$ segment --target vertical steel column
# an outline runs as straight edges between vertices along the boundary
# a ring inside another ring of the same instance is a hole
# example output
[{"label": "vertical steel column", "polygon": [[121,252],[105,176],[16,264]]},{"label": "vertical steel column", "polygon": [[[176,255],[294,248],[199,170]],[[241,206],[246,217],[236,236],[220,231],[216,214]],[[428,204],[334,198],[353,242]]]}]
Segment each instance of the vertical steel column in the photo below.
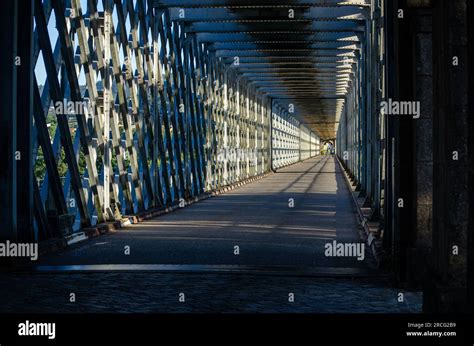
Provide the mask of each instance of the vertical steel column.
[{"label": "vertical steel column", "polygon": [[194,59],[192,53],[192,41],[187,37],[184,46],[184,71],[186,79],[186,86],[185,91],[187,98],[187,105],[188,116],[187,114],[189,132],[188,139],[188,148],[192,174],[193,191],[192,195],[197,195],[199,192],[199,187],[198,183],[201,181],[202,177],[200,170],[196,165],[200,165],[200,154],[199,150],[200,142],[198,136],[198,127],[196,119],[197,118],[198,106],[195,100],[195,94],[196,96],[192,65]]},{"label": "vertical steel column", "polygon": [[[65,153],[65,157],[67,162],[71,177],[71,182],[75,195],[75,201],[79,208],[82,226],[87,226],[91,224],[89,209],[87,205],[85,192],[80,175],[73,144],[66,115],[62,114],[57,114],[58,125],[61,135],[61,143]],[[58,80],[52,51],[46,25],[45,16],[41,1],[36,1],[35,6],[35,18],[38,32],[39,42],[43,57],[50,87],[50,92],[51,98],[55,104],[63,101]],[[65,66],[66,72],[71,88],[71,98],[76,102],[82,102],[81,97],[78,91],[78,84],[71,52],[72,48],[71,43],[63,14],[64,10],[61,3],[56,0],[52,0],[57,20],[61,53]],[[94,167],[91,155],[92,147],[87,139],[90,138],[87,125],[82,115],[78,115],[76,118],[78,125],[78,134],[87,164],[87,167]],[[99,207],[102,202],[98,194],[97,183],[97,176],[96,172],[89,175],[93,186],[94,199]],[[97,210],[100,220],[102,216],[102,209],[98,208]],[[93,173],[94,168],[90,168]]]},{"label": "vertical steel column", "polygon": [[195,72],[196,73],[192,75],[195,88],[194,88],[196,95],[195,97],[197,104],[198,115],[197,122],[199,136],[200,165],[199,173],[200,171],[201,191],[202,193],[206,188],[207,159],[206,155],[207,135],[207,126],[208,122],[206,120],[207,108],[205,104],[207,101],[207,93],[206,82],[203,82],[205,73],[201,50],[198,44],[196,35],[192,35],[191,39],[192,41],[192,47],[191,51],[193,55],[190,59],[191,65]]},{"label": "vertical steel column", "polygon": [[[186,178],[186,162],[188,158],[188,152],[186,148],[186,132],[184,128],[185,107],[184,88],[184,80],[181,53],[178,24],[177,22],[172,22],[170,16],[169,11],[165,11],[166,34],[170,48],[169,52],[173,79],[173,88],[175,99],[175,115],[172,119],[174,133],[177,137],[177,141],[175,141],[175,149],[178,165],[178,172],[180,185],[181,197],[186,197],[188,193],[188,182]],[[183,113],[181,110],[183,107]]]},{"label": "vertical steel column", "polygon": [[18,52],[18,29],[19,5],[16,0],[7,0],[2,3],[2,10],[0,13],[0,36],[3,50],[0,56],[0,62],[3,70],[0,82],[0,93],[2,101],[0,115],[0,142],[1,148],[4,148],[4,155],[1,161],[0,178],[0,218],[2,221],[2,226],[0,229],[0,236],[1,240],[16,240],[18,235],[17,196],[17,189],[18,185],[17,174],[17,169],[18,163],[16,159],[17,141],[17,90],[18,68],[14,63]]},{"label": "vertical steel column", "polygon": [[[173,198],[170,185],[173,181],[173,187],[175,187],[174,180],[174,175],[171,176],[171,180],[169,174],[173,172],[172,168],[173,164],[172,156],[166,157],[166,149],[171,147],[167,129],[165,126],[166,142],[163,133],[163,125],[167,123],[167,109],[163,78],[161,66],[162,61],[161,54],[159,47],[158,37],[160,34],[161,21],[159,12],[155,10],[153,18],[153,47],[154,65],[153,69],[154,73],[155,81],[154,95],[156,104],[154,124],[156,146],[159,152],[160,166],[163,177],[164,195],[164,201],[166,206],[170,206]],[[158,180],[156,185],[159,185],[159,177],[154,178]],[[155,174],[159,174],[158,165]],[[159,100],[159,107],[158,102],[157,97]]]},{"label": "vertical steel column", "polygon": [[[398,208],[396,208],[396,202],[398,194],[398,186],[395,182],[397,175],[396,167],[397,157],[397,144],[395,140],[398,132],[398,122],[392,117],[388,117],[384,115],[386,117],[385,128],[385,161],[384,212],[384,231],[383,246],[388,253],[394,254],[395,243],[398,243]],[[387,98],[398,99],[398,87],[399,63],[399,49],[398,18],[392,15],[398,10],[399,6],[398,0],[387,0],[385,9],[387,44],[386,48],[387,60],[387,69],[386,94]]]},{"label": "vertical steel column", "polygon": [[[169,62],[167,50],[167,38],[165,32],[166,21],[162,19],[165,13],[161,12],[158,16],[158,26],[161,43],[161,47],[160,60],[164,67],[165,72],[164,81],[164,87],[166,91],[166,100],[162,99],[162,110],[163,120],[166,136],[166,142],[170,166],[170,172],[173,189],[173,200],[176,201],[179,199],[179,188],[176,182],[182,183],[176,175],[180,171],[180,166],[178,166],[176,156],[179,156],[179,144],[176,132],[177,132],[177,126],[175,126],[176,114],[175,115],[176,110],[175,99],[177,95],[174,95],[171,85],[171,74],[170,65],[173,65]],[[170,124],[170,118],[175,120],[173,122],[173,136],[172,136]],[[169,103],[169,108],[166,102],[167,99]]]},{"label": "vertical steel column", "polygon": [[[110,188],[111,154],[109,144],[111,110],[110,98],[111,100],[111,88],[110,61],[111,53],[109,44],[105,44],[104,49],[104,81],[103,98],[104,120],[103,124],[104,154],[103,158],[104,162],[103,170],[104,202],[104,213],[106,219],[113,219],[113,213],[110,209]],[[111,12],[110,3],[106,0],[104,11],[104,38],[110,38],[111,20]]]},{"label": "vertical steel column", "polygon": [[[25,0],[18,3],[18,19],[17,37],[18,43],[16,55],[21,59],[21,64],[17,66],[17,101],[16,117],[17,142],[16,151],[20,152],[21,158],[17,162],[17,176],[18,182],[17,189],[18,237],[18,241],[26,242],[35,240],[33,233],[33,165],[32,149],[33,103],[33,66],[32,62],[33,58],[32,52],[33,44],[33,24],[34,4],[32,0]],[[11,66],[12,62],[10,59],[9,63]]]}]

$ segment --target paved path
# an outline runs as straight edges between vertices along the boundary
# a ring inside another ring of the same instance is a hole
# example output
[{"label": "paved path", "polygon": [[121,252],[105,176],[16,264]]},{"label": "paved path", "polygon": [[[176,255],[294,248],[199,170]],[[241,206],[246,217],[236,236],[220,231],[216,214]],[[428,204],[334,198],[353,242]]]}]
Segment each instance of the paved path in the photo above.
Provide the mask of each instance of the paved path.
[{"label": "paved path", "polygon": [[[349,192],[338,164],[333,157],[316,157],[283,169],[263,179],[218,196],[203,201],[169,214],[128,227],[122,231],[85,242],[69,250],[42,260],[42,264],[108,264],[112,263],[157,264],[207,264],[266,265],[320,267],[365,267],[370,261],[369,254],[363,263],[354,258],[329,258],[324,256],[324,245],[335,240],[342,242],[359,242],[358,225]],[[125,246],[130,246],[130,255],[125,255]],[[290,199],[294,200],[294,208],[289,207]],[[239,247],[239,255],[234,254],[235,246]]]},{"label": "paved path", "polygon": [[[33,312],[52,313],[88,312],[99,313],[202,313],[263,313],[408,313],[421,311],[421,293],[405,292],[391,287],[385,279],[314,278],[310,277],[272,276],[237,274],[201,274],[141,272],[102,272],[95,273],[29,274],[3,275],[0,278],[0,312],[8,312],[29,313]],[[398,292],[404,292],[405,300],[401,303],[397,302]],[[69,302],[70,293],[75,293],[76,303]],[[185,302],[179,302],[179,293],[185,293]],[[289,302],[289,293],[294,293],[294,302]]]},{"label": "paved path", "polygon": [[[281,170],[263,179],[157,218],[129,227],[125,230],[78,244],[63,252],[40,259],[40,268],[47,269],[39,273],[14,273],[0,276],[0,311],[35,312],[310,312],[314,313],[357,312],[421,312],[421,293],[405,292],[405,300],[402,304],[397,301],[399,290],[391,286],[387,279],[374,272],[371,257],[367,252],[364,262],[353,258],[324,257],[324,245],[328,242],[359,242],[359,229],[349,192],[338,164],[333,157],[317,157]],[[76,265],[85,272],[74,270],[51,273],[51,266]],[[69,303],[69,293],[76,293],[76,303]],[[179,303],[178,297],[181,292],[185,294],[185,303]],[[130,246],[130,255],[124,255],[124,246]],[[240,246],[240,255],[234,255],[234,246]],[[291,304],[288,300],[290,292],[296,296]],[[294,208],[289,207],[289,199],[294,199]]]}]

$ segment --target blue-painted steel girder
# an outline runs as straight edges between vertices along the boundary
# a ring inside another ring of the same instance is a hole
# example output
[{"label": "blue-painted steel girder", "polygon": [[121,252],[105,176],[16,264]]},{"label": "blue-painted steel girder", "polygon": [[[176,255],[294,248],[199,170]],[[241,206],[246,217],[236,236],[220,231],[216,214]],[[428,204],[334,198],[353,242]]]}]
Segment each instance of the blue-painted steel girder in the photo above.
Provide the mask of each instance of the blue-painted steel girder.
[{"label": "blue-painted steel girder", "polygon": [[341,95],[346,93],[345,89],[338,90],[340,89],[304,89],[292,90],[270,89],[260,89],[260,90],[269,95],[273,95],[277,94],[293,96],[298,95],[305,95],[309,94],[316,95],[320,95],[318,96],[329,94]]},{"label": "blue-painted steel girder", "polygon": [[291,41],[287,42],[279,41],[264,41],[259,43],[249,42],[218,42],[209,44],[208,49],[213,51],[216,50],[245,50],[260,49],[263,47],[268,49],[277,48],[300,49],[324,49],[351,50],[360,49],[360,44],[356,43],[339,41],[297,41],[297,43]]},{"label": "blue-painted steel girder", "polygon": [[312,86],[347,86],[347,82],[325,82],[311,81],[307,81],[305,82],[294,82],[292,83],[288,82],[279,84],[275,83],[270,83],[260,82],[255,85],[269,87],[284,87],[286,88],[291,87],[296,87],[305,86],[303,87]]},{"label": "blue-painted steel girder", "polygon": [[[266,56],[263,55],[259,56],[250,56],[252,57],[239,56],[239,63],[257,63],[266,62],[270,63],[277,62],[291,62],[300,61],[306,62],[310,61],[317,62],[345,62],[344,57],[325,55],[327,56],[313,56],[309,55],[301,56],[289,55],[285,56]],[[227,64],[231,64],[234,63],[234,57],[222,57],[223,61]],[[348,58],[350,62],[356,62],[350,56]]]},{"label": "blue-painted steel girder", "polygon": [[252,76],[245,76],[248,80],[255,83],[259,83],[276,84],[276,85],[286,83],[300,83],[307,82],[330,83],[346,83],[351,80],[348,78],[341,79],[336,77],[330,76],[325,77],[327,78],[316,78],[316,76],[311,76],[310,78],[302,79],[294,79],[290,77],[286,79],[280,79],[266,80],[259,78],[252,78]]},{"label": "blue-painted steel girder", "polygon": [[249,77],[260,77],[263,79],[267,78],[274,79],[278,80],[278,78],[286,79],[299,78],[314,78],[318,77],[323,79],[334,78],[341,79],[350,78],[353,73],[348,71],[338,74],[334,72],[328,71],[315,72],[311,71],[307,72],[299,72],[297,71],[289,73],[283,70],[280,72],[254,72],[248,71],[250,72],[244,72],[246,78]]},{"label": "blue-painted steel girder", "polygon": [[[278,78],[270,79],[258,78],[254,79],[253,76],[245,76],[245,78],[251,82],[258,83],[258,82],[262,83],[266,82],[271,83],[278,83],[279,80],[282,83],[295,82],[305,82],[309,81],[324,82],[346,82],[350,81],[350,77],[346,76],[343,78],[339,78],[332,76],[328,75],[319,77],[320,76],[312,75],[305,78],[292,78],[291,76],[287,76],[287,78],[277,79]],[[303,74],[299,76],[304,76]]]},{"label": "blue-painted steel girder", "polygon": [[256,52],[257,53],[265,53],[272,56],[272,52],[278,54],[288,52],[294,52],[297,54],[304,54],[307,52],[324,53],[322,54],[327,55],[326,53],[342,54],[349,53],[348,56],[353,56],[355,50],[350,48],[348,49],[344,48],[344,49],[319,48],[303,47],[289,47],[281,46],[272,48],[264,46],[256,49],[222,49],[216,50],[214,54],[218,57],[225,56],[232,56],[251,55],[250,53]]},{"label": "blue-painted steel girder", "polygon": [[312,72],[324,71],[325,72],[331,72],[336,74],[343,71],[348,70],[353,70],[344,65],[338,66],[293,66],[289,67],[273,66],[251,67],[242,67],[238,66],[234,67],[241,73],[250,72],[256,73],[261,72],[305,72],[305,71]]},{"label": "blue-painted steel girder", "polygon": [[337,86],[307,86],[309,87],[304,86],[298,87],[272,86],[261,86],[260,88],[267,91],[274,91],[278,90],[279,91],[328,91],[328,90],[332,91],[336,90],[337,91],[341,91],[346,89],[345,87]]},{"label": "blue-painted steel girder", "polygon": [[345,72],[340,74],[336,74],[331,72],[290,72],[290,73],[282,71],[283,72],[258,72],[254,73],[250,72],[246,72],[241,74],[245,79],[250,80],[257,81],[272,80],[276,81],[297,80],[307,79],[334,80],[340,81],[341,80],[347,81],[351,80],[353,73],[349,72]]},{"label": "blue-painted steel girder", "polygon": [[[305,123],[314,123],[312,124],[321,123],[325,123],[327,122],[335,123],[339,122],[336,119],[330,120],[326,118],[331,118],[331,115],[335,115],[333,114],[338,110],[335,108],[315,108],[313,105],[310,112],[304,111],[302,109],[304,107],[298,107],[301,108],[297,110],[297,114],[301,116],[303,118],[307,118],[307,117],[311,118],[311,114],[312,115],[316,114],[324,116],[324,118],[320,120],[316,121],[311,121],[305,120]],[[290,101],[294,103],[295,105],[295,101]],[[314,113],[317,112],[319,113]]]},{"label": "blue-painted steel girder", "polygon": [[269,19],[289,19],[291,10],[292,19],[296,20],[300,19],[313,20],[366,20],[368,15],[368,9],[357,6],[321,7],[299,7],[292,9],[284,7],[274,7],[263,12],[259,9],[251,8],[187,8],[181,5],[176,7],[170,8],[170,13],[172,20],[185,21],[185,22],[198,21],[234,20],[236,21],[253,20],[255,21]]},{"label": "blue-painted steel girder", "polygon": [[[290,89],[290,90],[262,88],[257,88],[257,90],[258,90],[269,95],[277,93],[284,94],[287,96],[295,96],[297,95],[310,93],[315,94],[322,96],[328,94],[342,94],[347,92],[346,89],[340,88],[342,89],[329,89],[331,88],[323,89]],[[328,108],[328,112],[332,110]]]},{"label": "blue-painted steel girder", "polygon": [[357,42],[361,42],[363,39],[363,33],[348,31],[327,31],[329,32],[299,33],[294,32],[292,33],[280,33],[276,36],[271,32],[264,32],[253,34],[239,32],[221,33],[196,33],[198,42],[210,43],[221,42],[249,42],[258,43],[259,40],[279,40],[283,42],[299,41],[303,39],[307,41],[324,41]]},{"label": "blue-painted steel girder", "polygon": [[262,86],[259,85],[256,87],[267,92],[274,91],[280,91],[290,93],[288,92],[301,91],[319,91],[317,92],[326,91],[345,91],[347,87],[345,86],[317,86],[313,85],[307,86],[289,86],[285,87],[269,86],[262,85],[264,86]]},{"label": "blue-painted steel girder", "polygon": [[337,82],[341,83],[350,81],[350,77],[346,76],[343,78],[339,78],[335,76],[326,75],[321,78],[317,78],[317,75],[312,75],[305,79],[294,79],[289,76],[285,79],[277,79],[277,78],[270,80],[269,79],[253,78],[253,76],[248,76],[248,75],[244,77],[250,81],[257,83],[264,83],[264,82],[276,84],[280,81],[280,84],[293,82],[294,83],[300,83],[310,81],[321,82],[319,83],[326,82],[331,82],[335,83]]},{"label": "blue-painted steel girder", "polygon": [[[272,98],[287,99],[292,99],[296,96],[297,96],[302,99],[310,99],[319,97],[324,96],[320,93],[299,93],[296,95],[288,95],[287,93],[283,93],[271,92],[272,93],[267,93],[268,96]],[[331,94],[327,93],[323,93],[325,97],[333,97],[335,98],[340,97],[344,97],[346,93],[335,93]]]},{"label": "blue-painted steel girder", "polygon": [[259,87],[268,91],[268,90],[279,91],[294,91],[299,90],[310,91],[333,90],[344,90],[347,88],[343,86],[329,86],[331,85],[323,86],[317,86],[319,87],[313,86],[310,87],[304,86],[299,87],[295,86],[287,86],[289,87],[281,86],[260,86],[256,86]]},{"label": "blue-painted steel girder", "polygon": [[309,89],[313,90],[332,89],[346,89],[348,85],[342,84],[332,84],[318,83],[320,84],[298,85],[264,85],[256,84],[256,87],[269,89],[276,90],[290,90]]},{"label": "blue-painted steel girder", "polygon": [[[264,72],[254,73],[250,72],[241,74],[245,77],[252,76],[264,76],[268,75],[283,76],[289,76],[289,77],[301,75],[299,76],[335,76],[335,74],[331,72],[288,72],[282,71],[280,72]],[[348,71],[344,71],[339,74],[341,76],[346,75],[346,76],[350,74],[352,72]]]},{"label": "blue-painted steel girder", "polygon": [[279,92],[287,94],[293,94],[299,92],[312,92],[323,93],[330,92],[328,93],[342,92],[346,92],[346,88],[314,88],[316,87],[310,88],[302,88],[298,89],[294,88],[284,89],[280,88],[258,87],[258,90],[260,90],[266,93],[272,93]]},{"label": "blue-painted steel girder", "polygon": [[241,63],[238,65],[232,65],[229,67],[234,68],[242,69],[247,68],[290,68],[303,67],[301,68],[310,67],[326,67],[339,68],[351,65],[354,63],[345,63],[342,61],[339,62],[335,61],[318,62],[308,61],[288,61],[280,62],[260,61],[262,62],[246,63]]},{"label": "blue-painted steel girder", "polygon": [[[280,77],[276,76],[262,76],[260,77],[256,80],[253,82],[260,81],[280,81],[284,82],[289,81],[298,81],[315,80],[319,80],[323,81],[328,80],[347,81],[351,80],[349,76],[345,76],[341,78],[339,77],[335,78],[331,76],[309,76],[302,75],[298,76],[284,76]],[[251,81],[254,76],[248,76],[244,77]]]},{"label": "blue-painted steel girder", "polygon": [[333,87],[340,86],[346,86],[348,82],[342,81],[343,82],[333,81],[319,81],[307,80],[302,82],[300,81],[284,81],[286,82],[280,84],[274,83],[268,83],[257,81],[255,81],[254,85],[273,87],[284,87],[284,88],[304,86],[319,86],[324,87],[329,86]]},{"label": "blue-painted steel girder", "polygon": [[[301,90],[292,90],[288,91],[282,90],[268,90],[258,89],[262,92],[263,92],[268,95],[281,95],[292,96],[301,95],[313,95],[318,96],[330,94],[328,95],[342,95],[346,93],[346,91],[344,90],[326,89],[328,90],[311,90],[307,89]],[[328,109],[327,113],[333,113],[334,111],[335,110],[330,110]]]},{"label": "blue-painted steel girder", "polygon": [[237,66],[231,64],[229,68],[236,70],[238,72],[262,71],[266,70],[269,71],[276,70],[274,71],[283,70],[316,70],[330,70],[336,72],[347,68],[349,65],[341,64],[334,64],[336,63],[328,64],[323,64],[319,63],[317,64],[313,63],[295,64],[286,63],[284,64],[241,64]]},{"label": "blue-painted steel girder", "polygon": [[277,92],[281,92],[289,95],[292,94],[299,92],[311,92],[324,93],[328,92],[330,93],[341,92],[345,92],[347,91],[343,88],[312,88],[290,89],[274,89],[262,87],[259,87],[258,90],[262,91],[269,94]]},{"label": "blue-painted steel girder", "polygon": [[287,7],[296,6],[345,6],[349,5],[366,6],[370,6],[370,0],[149,0],[149,6],[156,7],[221,7],[238,6],[263,7],[268,6],[272,7],[281,6]]},{"label": "blue-painted steel girder", "polygon": [[[289,92],[273,91],[264,92],[270,97],[274,98],[279,97],[291,97],[295,96],[306,97],[318,97],[324,95],[342,96],[347,92],[343,91],[336,91],[327,90],[323,91],[293,91]],[[328,110],[328,113],[331,114],[333,110]]]},{"label": "blue-painted steel girder", "polygon": [[298,31],[309,33],[321,31],[331,31],[340,32],[345,31],[362,32],[365,30],[365,26],[362,21],[353,20],[341,21],[318,21],[298,22],[290,20],[280,21],[255,22],[247,23],[223,22],[194,22],[185,25],[185,32],[239,32],[256,33],[263,32],[290,33],[294,30],[297,34]]},{"label": "blue-painted steel girder", "polygon": [[268,52],[262,51],[216,51],[216,57],[232,57],[230,58],[239,57],[266,57],[266,58],[274,56],[276,57],[283,56],[293,56],[297,55],[312,56],[330,56],[342,58],[347,57],[353,57],[356,55],[351,51],[346,52],[334,50],[313,50],[282,50],[278,51],[276,50]]},{"label": "blue-painted steel girder", "polygon": [[[314,124],[319,123],[323,124],[326,123],[338,123],[339,119],[335,118],[334,115],[336,109],[321,109],[320,112],[319,114],[323,116],[321,120],[305,120],[305,123],[310,123]],[[314,113],[301,110],[299,110],[298,113],[302,118],[311,118],[311,115],[315,114]],[[311,110],[316,109],[313,107],[311,107]],[[302,108],[304,107],[299,107]]]},{"label": "blue-painted steel girder", "polygon": [[326,83],[308,84],[304,84],[300,85],[296,84],[280,84],[282,85],[274,84],[263,84],[255,83],[256,86],[261,87],[279,89],[291,89],[312,87],[316,88],[336,88],[341,87],[348,88],[347,84]]},{"label": "blue-painted steel girder", "polygon": [[271,73],[273,74],[265,73],[253,73],[247,72],[241,75],[247,80],[255,83],[260,81],[263,82],[267,81],[275,83],[279,81],[284,82],[289,82],[293,81],[297,82],[301,82],[309,80],[312,81],[318,81],[325,82],[323,81],[346,82],[351,81],[351,73],[346,73],[342,75],[338,75],[333,73],[281,73],[281,76],[277,73]]},{"label": "blue-painted steel girder", "polygon": [[316,102],[336,102],[340,101],[345,102],[345,97],[320,97],[312,99],[308,99],[295,97],[290,100],[289,98],[284,98],[284,101],[279,101],[280,103],[283,102],[290,102],[291,100],[296,101],[304,101],[306,105],[307,104],[308,104]]}]

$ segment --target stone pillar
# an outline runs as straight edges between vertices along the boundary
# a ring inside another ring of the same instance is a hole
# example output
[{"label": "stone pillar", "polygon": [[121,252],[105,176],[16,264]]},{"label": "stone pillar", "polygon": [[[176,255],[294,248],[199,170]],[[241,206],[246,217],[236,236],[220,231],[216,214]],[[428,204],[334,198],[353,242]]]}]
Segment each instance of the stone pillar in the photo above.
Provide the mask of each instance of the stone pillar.
[{"label": "stone pillar", "polygon": [[412,20],[414,53],[414,94],[413,101],[420,102],[420,117],[413,121],[414,145],[415,194],[414,198],[415,216],[413,227],[416,232],[411,232],[410,243],[411,251],[408,251],[408,279],[411,285],[418,286],[423,282],[426,271],[426,258],[431,253],[433,233],[432,229],[433,219],[432,205],[433,191],[433,123],[432,119],[433,107],[433,74],[432,19],[431,9],[416,9]]},{"label": "stone pillar", "polygon": [[[469,146],[468,150],[469,154],[469,160],[468,164],[471,168],[468,172],[469,191],[468,194],[470,198],[469,203],[468,248],[468,262],[467,266],[468,272],[468,280],[467,284],[468,292],[468,306],[470,306],[471,312],[474,312],[474,171],[471,167],[474,167],[474,89],[474,70],[472,67],[468,69],[469,77],[469,102],[468,109],[469,113],[468,120]],[[474,23],[471,19],[467,24],[468,36],[468,40],[467,44],[468,50],[468,61],[474,61]],[[474,3],[471,1],[467,3],[467,14],[468,18],[474,18]]]},{"label": "stone pillar", "polygon": [[468,145],[469,141],[468,112],[468,86],[467,23],[466,0],[434,1],[433,8],[433,89],[433,239],[433,249],[430,258],[430,280],[426,282],[424,293],[424,309],[428,312],[458,312],[467,310],[467,259],[469,224],[469,174]]}]

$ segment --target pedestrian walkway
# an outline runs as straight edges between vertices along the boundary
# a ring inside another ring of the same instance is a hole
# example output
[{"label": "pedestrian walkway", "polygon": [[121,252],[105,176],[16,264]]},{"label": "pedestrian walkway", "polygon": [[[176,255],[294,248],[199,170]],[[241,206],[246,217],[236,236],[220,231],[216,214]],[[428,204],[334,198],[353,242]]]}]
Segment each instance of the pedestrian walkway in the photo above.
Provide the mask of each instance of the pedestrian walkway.
[{"label": "pedestrian walkway", "polygon": [[[320,156],[285,168],[265,178],[174,212],[126,228],[122,231],[97,238],[42,260],[40,264],[69,265],[114,264],[186,264],[318,267],[367,267],[371,261],[369,253],[362,262],[354,257],[325,257],[325,245],[335,240],[342,243],[359,243],[359,227],[347,186],[338,163],[333,156],[328,157]],[[130,250],[128,255],[125,247]]]},{"label": "pedestrian walkway", "polygon": [[[168,214],[127,227],[123,230],[79,243],[66,250],[40,259],[34,273],[26,272],[4,275],[0,280],[0,306],[2,311],[39,312],[278,312],[334,313],[375,312],[381,313],[404,312],[421,312],[422,297],[420,292],[405,292],[391,286],[388,278],[375,269],[368,250],[362,262],[355,257],[329,257],[325,255],[325,246],[335,241],[342,244],[359,243],[359,227],[347,185],[339,165],[333,156],[319,156],[282,169],[265,178]],[[77,296],[77,304],[69,301],[71,292]],[[404,301],[398,301],[400,292],[404,293]],[[180,301],[180,294],[184,294],[184,301]],[[13,291],[7,288],[13,286],[18,288]]]}]

